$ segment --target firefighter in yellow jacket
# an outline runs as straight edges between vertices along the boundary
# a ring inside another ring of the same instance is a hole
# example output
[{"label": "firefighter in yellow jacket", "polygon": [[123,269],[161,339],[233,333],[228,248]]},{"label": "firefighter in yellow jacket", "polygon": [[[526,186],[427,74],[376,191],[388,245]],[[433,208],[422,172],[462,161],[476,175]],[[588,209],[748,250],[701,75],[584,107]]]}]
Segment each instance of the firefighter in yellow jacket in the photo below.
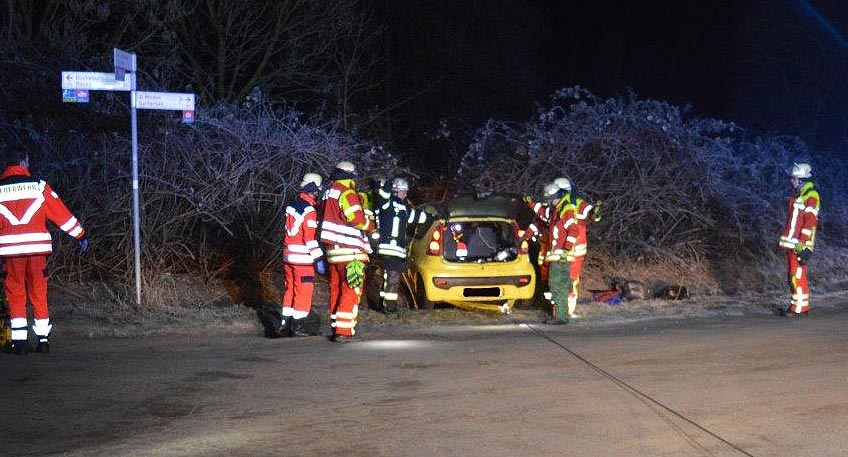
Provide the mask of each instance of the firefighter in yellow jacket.
[{"label": "firefighter in yellow jacket", "polygon": [[330,175],[331,184],[325,193],[320,238],[328,264],[329,308],[332,329],[331,340],[339,342],[347,341],[354,336],[359,303],[364,283],[364,266],[372,251],[366,234],[374,230],[374,223],[365,214],[361,196],[357,193],[355,184],[356,170],[351,162],[341,161]]}]

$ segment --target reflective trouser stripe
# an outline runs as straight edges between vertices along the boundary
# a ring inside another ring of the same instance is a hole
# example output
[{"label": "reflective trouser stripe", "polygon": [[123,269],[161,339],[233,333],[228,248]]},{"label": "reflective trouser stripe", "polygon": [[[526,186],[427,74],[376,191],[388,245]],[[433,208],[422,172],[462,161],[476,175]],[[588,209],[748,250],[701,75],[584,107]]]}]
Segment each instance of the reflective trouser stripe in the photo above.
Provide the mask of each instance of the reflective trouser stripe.
[{"label": "reflective trouser stripe", "polygon": [[[311,264],[304,265],[284,263],[285,285],[285,289],[281,303],[283,310],[284,316],[292,316],[296,318],[305,317],[311,311],[315,279],[314,272],[314,268]],[[291,314],[286,314],[286,308],[291,309]]]},{"label": "reflective trouser stripe", "polygon": [[282,317],[291,317],[295,319],[301,319],[307,317],[309,313],[308,312],[295,310],[294,308],[284,306],[282,309]]},{"label": "reflective trouser stripe", "polygon": [[27,341],[27,322],[26,318],[10,318],[11,336],[12,340],[19,341]]},{"label": "reflective trouser stripe", "polygon": [[787,257],[788,273],[790,289],[790,306],[789,311],[795,313],[804,313],[809,311],[810,303],[810,293],[807,276],[808,270],[807,265],[800,264],[797,255],[791,250],[787,250]]},{"label": "reflective trouser stripe", "polygon": [[358,303],[360,299],[360,292],[352,288],[347,284],[346,277],[346,269],[347,263],[330,263],[328,267],[329,305],[329,311],[331,318],[331,326],[335,329],[333,334],[345,336],[351,336],[355,333],[356,317],[358,313]]},{"label": "reflective trouser stripe", "polygon": [[47,264],[47,259],[45,255],[26,255],[28,256],[8,257],[3,258],[3,266],[6,273],[4,284],[10,319],[21,318],[26,319],[27,313],[26,309],[27,295],[32,305],[34,319],[48,319],[49,315],[47,303],[47,279],[45,275],[45,271]]},{"label": "reflective trouser stripe", "polygon": [[48,337],[52,327],[50,324],[49,318],[44,319],[34,319],[34,324],[32,328],[36,336],[41,337]]},{"label": "reflective trouser stripe", "polygon": [[399,297],[398,291],[400,286],[401,272],[385,269],[383,269],[383,280],[381,285],[380,296],[383,302],[383,307],[388,311],[392,312],[396,310]]}]

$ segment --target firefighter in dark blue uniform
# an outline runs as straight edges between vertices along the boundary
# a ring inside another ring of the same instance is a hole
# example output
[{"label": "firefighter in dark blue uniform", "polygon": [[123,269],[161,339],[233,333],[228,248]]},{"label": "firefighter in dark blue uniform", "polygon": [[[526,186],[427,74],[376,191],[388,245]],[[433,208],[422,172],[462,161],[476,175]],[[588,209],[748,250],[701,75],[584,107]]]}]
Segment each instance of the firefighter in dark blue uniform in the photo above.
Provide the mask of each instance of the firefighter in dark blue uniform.
[{"label": "firefighter in dark blue uniform", "polygon": [[382,272],[382,281],[378,291],[374,290],[369,299],[369,306],[387,312],[392,313],[397,311],[398,294],[402,272],[408,268],[409,262],[407,257],[408,229],[410,225],[427,223],[429,217],[426,212],[413,208],[407,198],[409,187],[408,181],[403,178],[395,178],[391,183],[390,191],[384,186],[378,190],[378,203],[374,210],[378,230],[372,235],[376,240],[376,259]]}]

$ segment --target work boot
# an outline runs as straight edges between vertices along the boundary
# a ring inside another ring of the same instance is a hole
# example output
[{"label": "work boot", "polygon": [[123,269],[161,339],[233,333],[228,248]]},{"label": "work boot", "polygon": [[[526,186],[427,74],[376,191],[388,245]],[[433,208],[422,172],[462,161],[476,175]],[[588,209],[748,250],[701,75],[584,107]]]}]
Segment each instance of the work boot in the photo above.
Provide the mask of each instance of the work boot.
[{"label": "work boot", "polygon": [[301,319],[293,319],[291,322],[291,332],[292,336],[299,337],[311,336],[309,332],[307,331],[306,326],[305,318]]},{"label": "work boot", "polygon": [[28,345],[26,341],[21,341],[19,342],[13,341],[9,347],[8,353],[16,355],[28,355]]},{"label": "work boot", "polygon": [[568,324],[569,320],[562,320],[554,318],[549,318],[544,321],[544,324],[549,325],[563,325]]},{"label": "work boot", "polygon": [[293,335],[292,330],[292,321],[293,319],[289,316],[284,316],[279,320],[279,324],[275,330],[278,337],[290,337]]},{"label": "work boot", "polygon": [[49,353],[49,342],[48,337],[40,337],[39,336],[37,345],[36,352],[41,353]]},{"label": "work boot", "polygon": [[361,340],[358,336],[348,335],[341,335],[333,334],[329,336],[329,340],[333,342],[342,344]]}]

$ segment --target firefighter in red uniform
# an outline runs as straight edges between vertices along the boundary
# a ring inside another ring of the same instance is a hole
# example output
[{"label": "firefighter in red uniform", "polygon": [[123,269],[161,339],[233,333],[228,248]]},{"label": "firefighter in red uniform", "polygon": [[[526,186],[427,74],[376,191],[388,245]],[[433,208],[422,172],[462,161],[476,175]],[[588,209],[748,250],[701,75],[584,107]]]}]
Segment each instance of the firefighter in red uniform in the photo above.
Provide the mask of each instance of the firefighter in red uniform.
[{"label": "firefighter in red uniform", "polygon": [[338,342],[347,341],[354,336],[358,307],[364,284],[364,265],[369,259],[368,255],[372,252],[367,235],[374,229],[374,222],[366,217],[361,199],[355,188],[356,171],[354,165],[346,160],[338,164],[330,176],[332,182],[324,195],[324,205],[320,238],[328,262],[329,308],[332,331],[331,340]]},{"label": "firefighter in red uniform", "polygon": [[45,181],[31,177],[29,170],[29,156],[23,147],[12,147],[9,164],[0,177],[0,254],[6,276],[4,283],[8,304],[11,330],[11,353],[22,355],[28,352],[27,336],[28,337],[26,304],[28,295],[32,304],[34,321],[32,327],[37,340],[37,352],[49,352],[49,336],[51,329],[47,301],[47,280],[46,276],[47,256],[52,253],[52,239],[46,225],[48,220],[79,241],[81,253],[87,249],[88,243],[85,230],[59,197]]},{"label": "firefighter in red uniform", "polygon": [[568,201],[568,197],[565,190],[559,188],[552,183],[545,186],[544,193],[549,200],[551,208],[555,209],[549,221],[549,245],[546,251],[545,261],[549,269],[549,279],[550,299],[554,306],[554,317],[546,322],[552,324],[564,324],[569,322],[569,314],[566,310],[565,305],[570,302],[570,295],[573,289],[573,282],[571,278],[571,260],[573,260],[573,251],[576,243],[578,230],[573,206]]},{"label": "firefighter in red uniform", "polygon": [[[523,238],[527,240],[529,244],[530,259],[536,273],[537,279],[537,290],[536,295],[550,301],[551,299],[551,294],[548,288],[549,271],[548,270],[549,264],[544,261],[550,244],[550,221],[552,208],[548,203],[538,202],[531,196],[525,196],[523,200],[535,216],[534,220],[530,223],[527,229],[524,233]],[[545,185],[545,191],[552,184]]]},{"label": "firefighter in red uniform", "polygon": [[806,163],[796,163],[790,172],[794,193],[789,199],[789,208],[786,226],[779,240],[780,247],[787,249],[788,278],[791,291],[790,307],[779,309],[781,315],[788,315],[792,316],[805,315],[810,311],[809,303],[810,293],[807,275],[807,263],[812,255],[814,246],[818,215],[820,208],[820,197],[811,180],[812,176],[811,166]]},{"label": "firefighter in red uniform", "polygon": [[599,222],[601,218],[599,210],[603,202],[599,201],[593,205],[577,195],[573,190],[571,182],[566,178],[562,177],[554,180],[553,184],[566,193],[558,206],[559,212],[565,211],[567,205],[571,206],[570,210],[577,224],[577,231],[575,239],[571,240],[573,246],[566,255],[566,259],[570,266],[570,276],[572,288],[568,296],[568,313],[570,318],[576,318],[580,316],[575,312],[578,296],[578,289],[583,262],[588,250],[587,223],[592,222]]},{"label": "firefighter in red uniform", "polygon": [[286,219],[283,255],[285,278],[285,290],[282,300],[282,308],[280,326],[277,332],[280,336],[305,336],[318,333],[308,331],[305,327],[304,323],[311,310],[315,278],[315,274],[324,275],[326,268],[317,238],[318,224],[318,215],[315,208],[316,201],[321,191],[322,177],[315,173],[306,173],[299,186],[299,196],[285,207]]}]

